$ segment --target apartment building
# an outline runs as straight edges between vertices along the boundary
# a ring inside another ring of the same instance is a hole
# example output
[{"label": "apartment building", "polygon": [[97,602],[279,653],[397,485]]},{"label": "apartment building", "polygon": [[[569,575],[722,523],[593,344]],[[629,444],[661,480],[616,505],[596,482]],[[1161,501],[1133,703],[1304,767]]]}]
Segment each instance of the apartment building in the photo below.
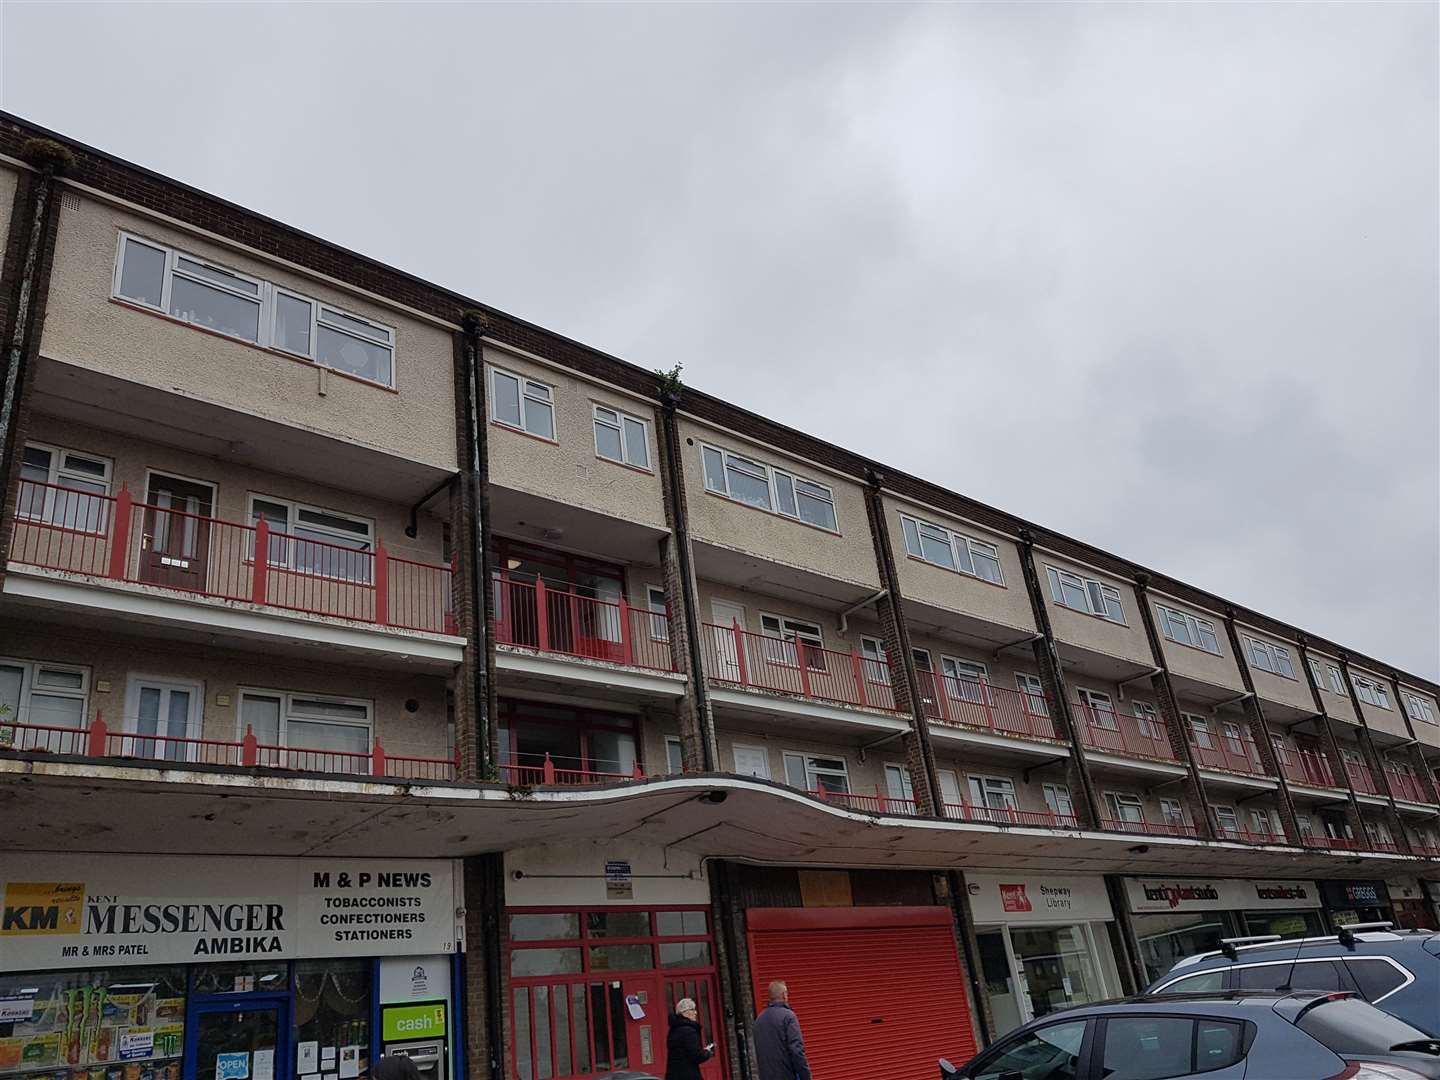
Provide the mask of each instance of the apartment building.
[{"label": "apartment building", "polygon": [[914,478],[9,116],[0,121],[0,298],[7,370],[0,412],[0,776],[8,852],[0,858],[0,1078],[68,1080],[127,1064],[164,1080],[356,1077],[377,1053],[410,1052],[430,1075],[576,1080],[624,1067],[663,1073],[667,1007],[688,995],[720,1048],[707,1077],[751,1077],[748,1024],[769,980],[788,979],[819,1072],[860,1061],[876,1076],[911,1077],[1049,1009],[1135,989],[1183,955],[1232,936],[1309,933],[1374,919],[1434,926],[1440,891],[1440,701],[1435,684],[1106,552]]}]

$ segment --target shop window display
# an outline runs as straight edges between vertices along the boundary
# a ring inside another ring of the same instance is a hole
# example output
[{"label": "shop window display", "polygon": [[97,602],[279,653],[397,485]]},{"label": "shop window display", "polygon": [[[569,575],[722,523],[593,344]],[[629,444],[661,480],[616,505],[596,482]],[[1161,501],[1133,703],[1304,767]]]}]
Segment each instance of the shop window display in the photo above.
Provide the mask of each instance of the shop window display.
[{"label": "shop window display", "polygon": [[368,1070],[372,982],[370,960],[296,960],[294,967],[294,1024],[296,1045],[313,1042],[322,1047],[358,1048],[358,1073],[363,1076]]}]

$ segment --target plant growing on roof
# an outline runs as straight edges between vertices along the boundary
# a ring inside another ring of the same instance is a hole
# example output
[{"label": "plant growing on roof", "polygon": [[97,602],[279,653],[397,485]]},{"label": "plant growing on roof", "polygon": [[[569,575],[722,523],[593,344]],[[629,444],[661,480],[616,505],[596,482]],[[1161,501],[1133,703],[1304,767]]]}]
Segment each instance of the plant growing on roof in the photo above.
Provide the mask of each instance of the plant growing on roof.
[{"label": "plant growing on roof", "polygon": [[683,369],[683,364],[677,363],[670,370],[656,369],[656,374],[660,376],[660,390],[662,398],[675,402],[679,400],[685,388],[680,376]]}]

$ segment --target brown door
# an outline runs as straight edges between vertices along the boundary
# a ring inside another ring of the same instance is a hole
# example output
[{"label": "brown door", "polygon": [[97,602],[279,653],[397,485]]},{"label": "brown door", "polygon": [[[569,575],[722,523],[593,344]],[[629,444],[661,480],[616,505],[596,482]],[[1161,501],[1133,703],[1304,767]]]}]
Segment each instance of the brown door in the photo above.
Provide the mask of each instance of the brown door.
[{"label": "brown door", "polygon": [[174,588],[202,592],[206,590],[213,491],[208,485],[152,474],[147,494],[141,549],[140,570],[143,581]]}]

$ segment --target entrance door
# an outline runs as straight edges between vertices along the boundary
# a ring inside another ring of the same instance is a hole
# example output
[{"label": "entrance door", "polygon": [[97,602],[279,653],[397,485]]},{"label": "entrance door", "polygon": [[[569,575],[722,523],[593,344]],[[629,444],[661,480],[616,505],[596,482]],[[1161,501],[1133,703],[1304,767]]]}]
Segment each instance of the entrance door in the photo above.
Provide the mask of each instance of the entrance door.
[{"label": "entrance door", "polygon": [[187,1049],[184,1080],[264,1080],[286,1074],[289,1061],[289,1010],[286,998],[250,995],[239,998],[207,1001],[203,999],[192,1000],[187,1023]]},{"label": "entrance door", "polygon": [[1088,927],[1082,924],[1063,926],[1027,927],[1013,926],[1008,929],[1026,1012],[1025,1021],[1036,1018],[1058,1009],[1104,999],[1105,993]]},{"label": "entrance door", "polygon": [[[741,671],[738,649],[744,648],[745,610],[742,606],[726,601],[711,600],[713,627],[706,628],[712,639],[714,659],[717,665],[711,676],[727,681],[741,682]],[[743,633],[738,644],[733,629],[737,624]]]},{"label": "entrance door", "polygon": [[630,1069],[644,1073],[665,1074],[666,1042],[668,1035],[668,1014],[658,978],[650,975],[632,975],[622,979],[625,1002],[626,1042]]},{"label": "entrance door", "polygon": [[198,736],[200,708],[203,693],[199,684],[137,677],[132,677],[128,688],[125,728],[134,737],[125,739],[126,755],[176,761],[190,760],[188,739]]},{"label": "entrance door", "polygon": [[208,485],[152,473],[149,483],[141,542],[140,575],[143,581],[175,588],[203,592],[206,588],[210,532],[210,516],[213,510],[213,489]]}]

